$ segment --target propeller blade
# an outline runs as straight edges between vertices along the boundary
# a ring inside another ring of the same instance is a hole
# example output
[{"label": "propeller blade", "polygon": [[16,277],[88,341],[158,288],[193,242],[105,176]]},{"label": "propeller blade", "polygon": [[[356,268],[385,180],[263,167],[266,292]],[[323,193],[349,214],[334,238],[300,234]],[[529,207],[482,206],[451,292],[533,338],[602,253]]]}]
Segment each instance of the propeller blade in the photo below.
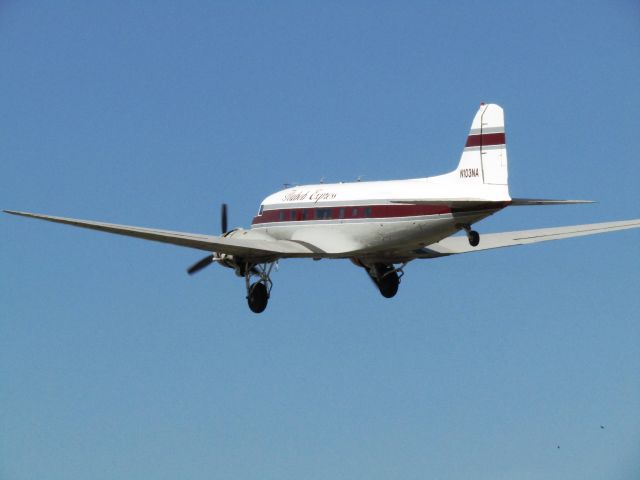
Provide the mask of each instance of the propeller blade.
[{"label": "propeller blade", "polygon": [[227,204],[223,203],[221,207],[221,227],[222,233],[223,235],[227,233],[228,229],[227,212]]},{"label": "propeller blade", "polygon": [[[187,272],[190,276],[206,267],[212,263],[219,260],[215,255],[209,255],[203,258],[197,262],[187,269]],[[227,233],[228,225],[227,204],[223,203],[221,206],[221,229],[223,235]]]},{"label": "propeller blade", "polygon": [[188,268],[187,272],[190,276],[197,272],[206,267],[212,263],[216,260],[214,256],[215,255],[207,255],[209,256],[203,258],[199,261]]}]

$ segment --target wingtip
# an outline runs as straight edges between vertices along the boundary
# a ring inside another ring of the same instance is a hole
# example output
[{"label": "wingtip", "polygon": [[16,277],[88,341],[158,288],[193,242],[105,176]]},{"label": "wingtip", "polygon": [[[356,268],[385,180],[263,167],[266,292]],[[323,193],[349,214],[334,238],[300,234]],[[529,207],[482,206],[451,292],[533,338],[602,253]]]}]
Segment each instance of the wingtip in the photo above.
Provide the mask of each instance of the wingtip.
[{"label": "wingtip", "polygon": [[16,211],[12,210],[8,210],[4,209],[6,210],[1,210],[5,213],[13,215],[24,216],[30,216],[31,214],[27,212]]}]

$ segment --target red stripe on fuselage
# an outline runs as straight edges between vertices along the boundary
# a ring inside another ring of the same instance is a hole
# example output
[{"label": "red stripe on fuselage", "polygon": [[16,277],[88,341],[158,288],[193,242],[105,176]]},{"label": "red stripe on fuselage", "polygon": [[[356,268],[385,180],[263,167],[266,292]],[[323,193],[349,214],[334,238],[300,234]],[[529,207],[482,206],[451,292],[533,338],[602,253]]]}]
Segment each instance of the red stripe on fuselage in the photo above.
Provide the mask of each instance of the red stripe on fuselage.
[{"label": "red stripe on fuselage", "polygon": [[496,210],[503,208],[505,204],[502,202],[477,205],[461,208],[454,208],[444,205],[364,205],[329,207],[295,208],[266,210],[260,215],[253,218],[252,225],[257,225],[267,223],[274,223],[300,221],[335,220],[364,219],[382,219],[425,216],[458,213],[469,211]]},{"label": "red stripe on fuselage", "polygon": [[501,145],[506,144],[505,133],[494,133],[490,134],[469,135],[466,143],[465,147],[490,146],[497,145]]},{"label": "red stripe on fuselage", "polygon": [[379,218],[406,217],[451,213],[451,209],[446,206],[422,205],[357,205],[359,206],[325,207],[284,209],[265,210],[262,215],[256,216],[251,224],[283,222],[292,221],[346,219]]}]

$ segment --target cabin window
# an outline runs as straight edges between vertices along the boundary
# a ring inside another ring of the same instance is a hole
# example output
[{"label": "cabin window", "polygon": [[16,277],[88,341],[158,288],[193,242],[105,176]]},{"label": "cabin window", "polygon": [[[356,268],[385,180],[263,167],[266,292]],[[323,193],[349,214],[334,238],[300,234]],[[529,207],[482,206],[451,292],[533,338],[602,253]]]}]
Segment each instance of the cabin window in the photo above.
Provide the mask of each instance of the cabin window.
[{"label": "cabin window", "polygon": [[358,210],[357,208],[353,208],[352,211],[352,217],[357,217],[358,215]]},{"label": "cabin window", "polygon": [[342,206],[339,210],[339,218],[342,219],[345,217],[345,208],[343,207]]},{"label": "cabin window", "polygon": [[367,207],[366,209],[365,207],[365,213],[364,211],[365,217],[371,217],[372,213],[372,209],[371,207]]},{"label": "cabin window", "polygon": [[305,209],[301,210],[301,220],[306,220],[307,218],[307,210],[303,210]]},{"label": "cabin window", "polygon": [[282,209],[279,213],[279,219],[280,221],[284,221],[285,219],[285,213]]},{"label": "cabin window", "polygon": [[296,221],[296,210],[291,210],[290,213],[290,220],[294,221],[295,219]]},{"label": "cabin window", "polygon": [[319,209],[315,209],[315,218],[318,219],[322,220],[327,219],[331,219],[331,209],[329,208],[317,208]]}]

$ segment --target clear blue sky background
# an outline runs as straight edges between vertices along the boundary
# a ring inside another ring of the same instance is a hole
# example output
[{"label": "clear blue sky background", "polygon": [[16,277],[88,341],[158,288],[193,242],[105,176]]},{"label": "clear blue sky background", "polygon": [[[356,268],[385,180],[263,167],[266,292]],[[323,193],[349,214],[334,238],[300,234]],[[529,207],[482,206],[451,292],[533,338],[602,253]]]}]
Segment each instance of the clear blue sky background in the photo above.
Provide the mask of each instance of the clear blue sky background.
[{"label": "clear blue sky background", "polygon": [[[247,310],[243,281],[215,265],[191,278],[184,271],[202,252],[2,215],[0,219],[0,479],[389,479],[640,479],[640,231],[632,231],[410,264],[396,298],[383,300],[360,269],[342,261],[282,261],[268,310],[258,317]],[[233,226],[248,226],[262,198],[288,183],[420,177],[454,169],[479,102],[496,102],[505,107],[512,195],[596,199],[598,205],[510,209],[478,225],[480,233],[640,217],[638,182],[640,103],[640,5],[637,1],[489,2],[166,2],[5,1],[0,6],[0,207],[137,225],[205,233],[219,232],[219,203],[228,202]]]}]

